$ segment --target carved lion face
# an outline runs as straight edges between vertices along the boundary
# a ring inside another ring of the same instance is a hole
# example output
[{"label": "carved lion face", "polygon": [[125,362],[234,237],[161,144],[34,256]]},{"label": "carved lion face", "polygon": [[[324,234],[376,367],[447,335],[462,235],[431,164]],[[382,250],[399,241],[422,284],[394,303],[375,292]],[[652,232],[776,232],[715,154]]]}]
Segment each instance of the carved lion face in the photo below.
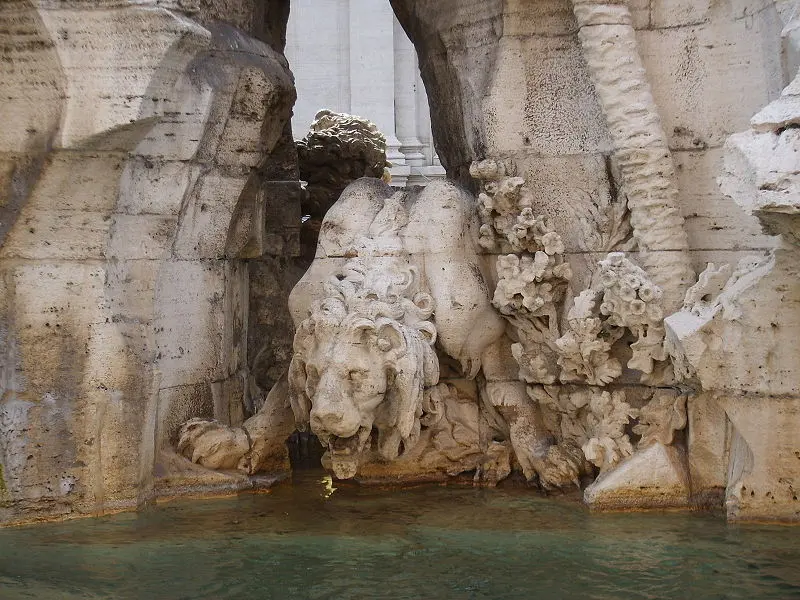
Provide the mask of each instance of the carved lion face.
[{"label": "carved lion face", "polygon": [[365,317],[361,311],[348,313],[345,303],[336,298],[326,298],[298,328],[294,344],[295,352],[289,371],[290,397],[298,428],[309,426],[327,448],[335,475],[342,479],[354,477],[364,452],[369,448],[373,430],[377,430],[377,444],[380,457],[391,461],[415,442],[419,434],[423,389],[438,382],[438,361],[434,353],[435,329],[431,322],[424,320],[409,324],[387,316]]}]

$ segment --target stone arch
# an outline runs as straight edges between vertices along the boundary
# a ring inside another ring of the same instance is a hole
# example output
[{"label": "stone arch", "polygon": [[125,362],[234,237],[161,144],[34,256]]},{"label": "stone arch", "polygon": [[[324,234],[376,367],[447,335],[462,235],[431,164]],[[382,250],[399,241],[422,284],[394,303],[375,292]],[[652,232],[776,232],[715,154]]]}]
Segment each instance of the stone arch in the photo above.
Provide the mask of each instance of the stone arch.
[{"label": "stone arch", "polygon": [[[240,217],[244,188],[281,136],[294,99],[291,78],[283,56],[232,27],[210,24],[207,28],[171,11],[155,7],[130,6],[112,11],[88,7],[48,9],[26,3],[18,12],[34,23],[49,60],[40,62],[41,78],[60,67],[60,84],[51,102],[36,102],[53,110],[45,139],[36,147],[41,165],[33,174],[30,193],[20,198],[19,214],[0,248],[0,297],[4,354],[17,356],[16,396],[23,395],[34,410],[16,410],[10,422],[3,412],[4,438],[25,428],[24,445],[44,442],[32,461],[13,471],[2,458],[12,502],[11,519],[29,494],[45,513],[99,511],[135,506],[153,495],[156,456],[176,411],[210,408],[215,417],[238,391],[229,387],[246,369],[248,270],[239,254],[225,250]],[[5,455],[30,456],[26,448],[16,447]],[[128,44],[126,40],[144,40],[146,32],[150,45]],[[14,373],[3,372],[4,393]],[[16,312],[21,317],[12,324],[4,316]],[[120,60],[131,66],[121,76]],[[14,147],[0,158],[21,153]],[[53,434],[56,420],[64,434]],[[213,219],[191,218],[213,213]]]}]

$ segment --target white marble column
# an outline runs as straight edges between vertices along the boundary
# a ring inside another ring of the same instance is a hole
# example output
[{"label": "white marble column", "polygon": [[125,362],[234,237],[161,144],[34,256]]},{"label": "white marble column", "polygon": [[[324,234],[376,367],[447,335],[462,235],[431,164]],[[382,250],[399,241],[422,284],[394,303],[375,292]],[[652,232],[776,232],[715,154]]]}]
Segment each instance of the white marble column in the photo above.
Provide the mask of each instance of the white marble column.
[{"label": "white marble column", "polygon": [[413,45],[395,17],[393,21],[394,31],[394,66],[395,83],[394,100],[396,133],[401,145],[400,149],[405,156],[407,162],[412,168],[426,165],[426,158],[422,150],[423,146],[418,137],[418,118],[416,89],[418,77],[417,56]]},{"label": "white marble column", "polygon": [[406,182],[409,170],[396,135],[394,99],[395,93],[393,12],[388,1],[378,0],[350,0],[350,83],[351,113],[371,119],[387,137],[387,157],[393,166],[391,170],[394,185],[403,186]]},{"label": "white marble column", "polygon": [[427,94],[417,68],[415,73],[416,83],[417,131],[417,136],[422,146],[422,151],[425,156],[425,165],[416,169],[409,183],[423,185],[432,179],[439,179],[444,178],[446,174],[436,153],[433,141],[429,104]]},{"label": "white marble column", "polygon": [[316,112],[323,108],[350,113],[350,57],[349,32],[350,18],[347,0],[293,0],[287,30],[287,41],[286,54],[295,77],[298,99],[295,105],[292,123],[294,137],[300,139],[306,134]]}]

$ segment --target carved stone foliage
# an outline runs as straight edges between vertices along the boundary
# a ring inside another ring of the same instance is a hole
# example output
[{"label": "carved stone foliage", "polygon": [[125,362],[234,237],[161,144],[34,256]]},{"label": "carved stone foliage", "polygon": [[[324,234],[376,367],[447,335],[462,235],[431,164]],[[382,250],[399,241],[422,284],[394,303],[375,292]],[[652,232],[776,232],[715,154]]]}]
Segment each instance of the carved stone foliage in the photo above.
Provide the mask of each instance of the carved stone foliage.
[{"label": "carved stone foliage", "polygon": [[615,391],[611,392],[596,388],[585,388],[571,391],[559,386],[529,386],[528,392],[543,408],[544,417],[549,429],[556,434],[560,442],[580,449],[587,460],[599,468],[601,472],[613,467],[622,459],[633,453],[633,447],[625,429],[631,419],[637,417],[638,411],[625,402],[625,391]]},{"label": "carved stone foliage", "polygon": [[658,389],[654,394],[652,400],[639,410],[639,422],[633,427],[632,431],[641,437],[638,446],[642,448],[657,443],[667,446],[673,443],[675,432],[683,429],[687,425],[686,396],[677,396],[670,392],[665,392]]},{"label": "carved stone foliage", "polygon": [[603,385],[618,377],[622,371],[618,360],[609,354],[613,344],[629,331],[637,339],[629,345],[632,355],[627,364],[628,368],[638,370],[646,376],[654,371],[654,362],[665,360],[663,314],[660,303],[662,296],[662,290],[652,282],[644,271],[635,265],[621,253],[610,253],[606,259],[599,261],[601,290],[589,290],[579,295],[567,318],[569,330],[556,343],[560,351],[559,364],[563,368],[561,381],[584,381],[594,385]]},{"label": "carved stone foliage", "polygon": [[[687,424],[686,396],[676,395],[672,390],[655,390],[645,405],[640,408],[633,407],[627,400],[625,390],[609,390],[597,387],[546,386],[534,385],[528,387],[528,393],[542,408],[546,425],[556,435],[560,446],[567,446],[580,449],[587,461],[597,467],[601,474],[611,469],[638,450],[657,443],[667,446],[673,443],[676,431],[682,430]],[[629,433],[635,434],[632,441]]]},{"label": "carved stone foliage", "polygon": [[484,190],[479,197],[479,211],[482,222],[480,240],[484,248],[502,251],[513,250],[516,254],[501,254],[497,259],[498,280],[492,303],[515,328],[519,342],[512,347],[512,353],[520,365],[520,377],[529,383],[582,382],[592,385],[606,385],[622,375],[622,363],[612,352],[614,345],[623,338],[635,338],[627,344],[630,355],[626,363],[628,368],[640,371],[645,377],[653,373],[656,362],[665,360],[662,300],[663,292],[644,271],[619,252],[610,253],[606,259],[599,261],[597,282],[591,289],[583,291],[575,298],[565,317],[561,316],[573,270],[563,257],[564,246],[559,235],[549,227],[545,219],[532,215],[530,197],[524,179],[507,175],[511,168],[501,161],[486,160],[473,163],[471,173],[483,181]]},{"label": "carved stone foliage", "polygon": [[[564,256],[564,244],[543,218],[532,215],[530,193],[524,180],[513,175],[513,168],[503,161],[485,160],[473,164],[470,172],[484,184],[478,203],[481,220],[480,243],[486,250],[500,253],[496,261],[497,282],[492,303],[510,324],[517,340],[510,349],[519,366],[519,378],[529,384],[527,393],[541,407],[545,424],[559,442],[547,452],[554,470],[572,464],[594,465],[602,475],[635,453],[629,432],[640,437],[640,449],[653,443],[672,444],[674,432],[686,426],[685,398],[657,393],[640,409],[626,401],[626,391],[602,388],[622,377],[624,366],[638,373],[645,384],[664,375],[658,365],[669,367],[664,347],[663,292],[646,273],[621,252],[613,252],[598,262],[592,285],[569,301],[567,294],[573,274]],[[575,384],[590,386],[574,389]]]}]

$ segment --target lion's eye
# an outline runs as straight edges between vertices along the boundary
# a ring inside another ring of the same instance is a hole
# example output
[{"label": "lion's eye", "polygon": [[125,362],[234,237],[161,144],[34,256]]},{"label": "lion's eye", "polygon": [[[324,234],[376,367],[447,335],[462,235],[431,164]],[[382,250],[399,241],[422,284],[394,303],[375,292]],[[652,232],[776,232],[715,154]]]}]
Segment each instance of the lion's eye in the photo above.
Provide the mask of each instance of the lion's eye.
[{"label": "lion's eye", "polygon": [[348,379],[355,383],[359,383],[363,382],[366,376],[366,370],[350,370],[348,373]]}]

